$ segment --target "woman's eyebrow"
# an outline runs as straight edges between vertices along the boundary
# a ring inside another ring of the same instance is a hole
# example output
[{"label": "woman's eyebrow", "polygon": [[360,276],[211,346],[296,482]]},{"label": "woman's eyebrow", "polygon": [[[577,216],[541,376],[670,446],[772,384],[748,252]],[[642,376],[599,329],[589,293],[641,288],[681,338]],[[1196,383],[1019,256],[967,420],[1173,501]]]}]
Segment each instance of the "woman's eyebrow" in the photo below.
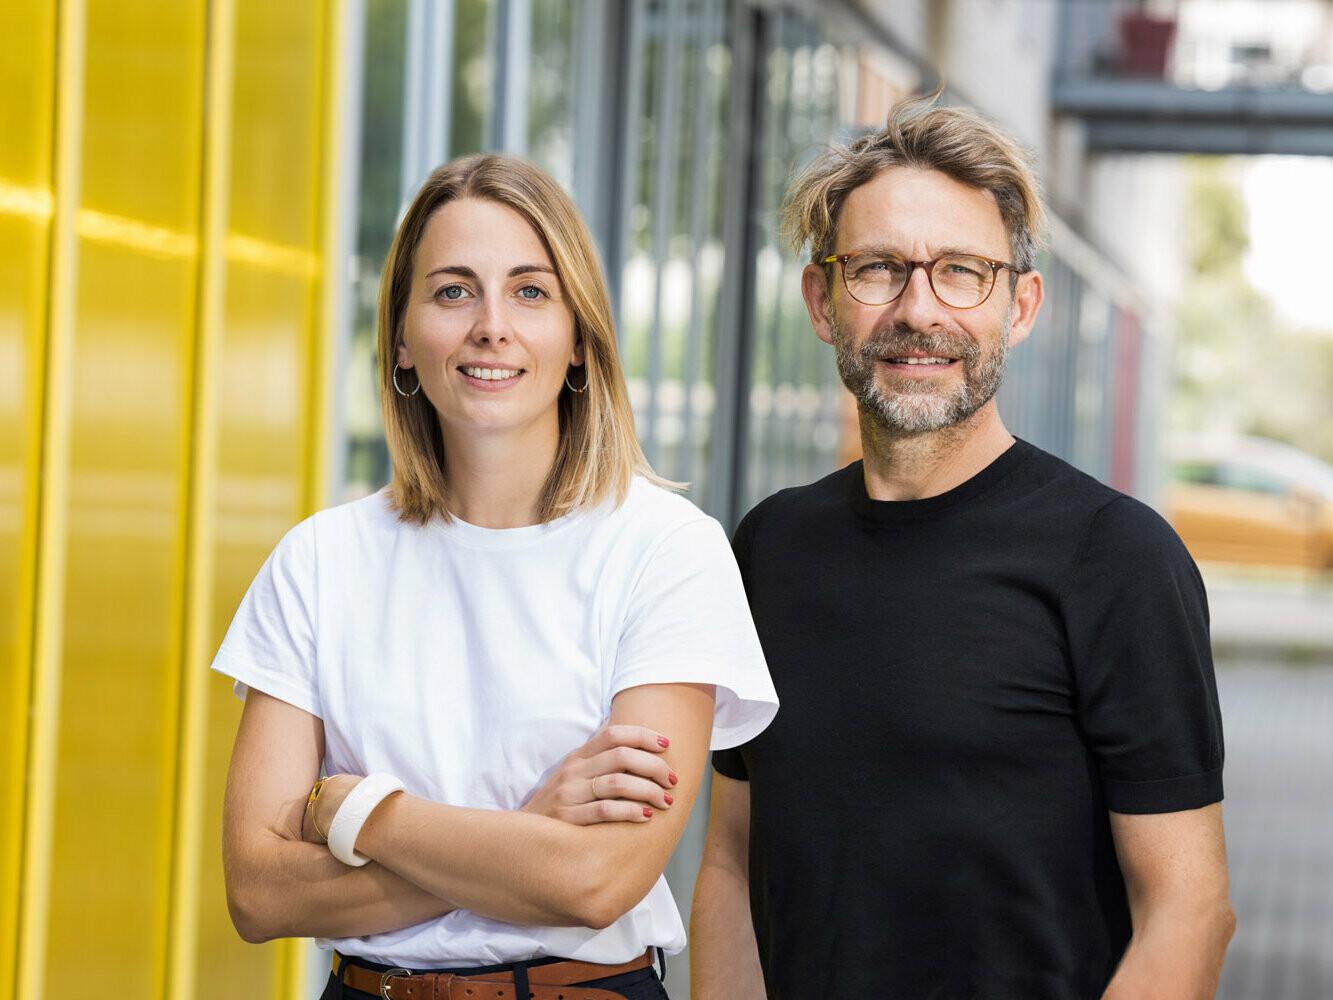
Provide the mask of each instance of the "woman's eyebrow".
[{"label": "woman's eyebrow", "polygon": [[[452,274],[476,279],[477,275],[473,269],[460,265],[445,265],[433,269],[424,276],[428,279],[438,274]],[[541,264],[524,264],[515,266],[508,271],[508,276],[512,277],[530,273],[544,273],[555,275],[553,267]]]},{"label": "woman's eyebrow", "polygon": [[465,266],[451,265],[446,265],[433,269],[424,276],[428,279],[438,274],[453,274],[465,277],[474,278],[478,277],[473,269]]}]

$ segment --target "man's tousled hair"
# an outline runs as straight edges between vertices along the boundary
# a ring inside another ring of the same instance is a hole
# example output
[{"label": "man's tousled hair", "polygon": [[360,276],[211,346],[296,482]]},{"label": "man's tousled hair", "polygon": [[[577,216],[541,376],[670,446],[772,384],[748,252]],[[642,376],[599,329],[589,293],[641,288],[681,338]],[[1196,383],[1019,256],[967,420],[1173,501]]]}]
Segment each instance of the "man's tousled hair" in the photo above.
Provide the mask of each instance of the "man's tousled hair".
[{"label": "man's tousled hair", "polygon": [[968,108],[935,106],[941,91],[931,94],[903,101],[892,107],[883,130],[859,137],[848,145],[831,145],[806,167],[790,188],[782,209],[782,230],[797,256],[808,247],[811,262],[818,264],[835,252],[840,211],[850,193],[891,166],[938,171],[966,186],[992,193],[1009,237],[1011,261],[1021,272],[1033,268],[1046,236],[1046,213],[1032,153],[979,113]]}]

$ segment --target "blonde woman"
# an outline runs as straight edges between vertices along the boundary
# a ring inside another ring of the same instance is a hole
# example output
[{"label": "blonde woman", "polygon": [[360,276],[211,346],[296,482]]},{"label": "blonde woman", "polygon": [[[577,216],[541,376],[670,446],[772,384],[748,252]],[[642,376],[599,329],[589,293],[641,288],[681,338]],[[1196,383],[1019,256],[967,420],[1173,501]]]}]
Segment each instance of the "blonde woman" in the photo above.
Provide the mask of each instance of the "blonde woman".
[{"label": "blonde woman", "polygon": [[480,154],[452,162],[432,175],[408,210],[389,253],[381,290],[378,351],[393,482],[374,496],[318,514],[287,534],[251,585],[214,663],[247,699],[227,781],[224,846],[229,905],[242,937],[314,936],[336,951],[325,997],[427,997],[568,1000],[664,998],[652,959],[683,947],[685,932],[661,873],[695,800],[709,747],[735,746],[763,730],[777,706],[724,532],[651,472],[636,442],[605,289],[591,239],[570,200],[550,178],[525,160]]}]

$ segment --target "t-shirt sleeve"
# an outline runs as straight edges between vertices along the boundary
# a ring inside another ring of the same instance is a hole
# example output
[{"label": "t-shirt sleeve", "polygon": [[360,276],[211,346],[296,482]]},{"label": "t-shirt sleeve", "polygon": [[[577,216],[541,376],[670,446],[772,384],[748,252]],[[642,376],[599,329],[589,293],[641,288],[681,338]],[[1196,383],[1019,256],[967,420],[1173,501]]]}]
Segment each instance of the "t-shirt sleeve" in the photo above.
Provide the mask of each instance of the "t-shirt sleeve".
[{"label": "t-shirt sleeve", "polygon": [[[750,556],[755,517],[752,511],[739,524],[733,537],[732,548],[744,589],[748,596],[750,590],[750,579],[749,575],[751,568]],[[712,755],[712,767],[719,773],[734,780],[748,780],[748,769],[744,761],[742,748],[740,745],[714,751]]]},{"label": "t-shirt sleeve", "polygon": [[776,714],[777,700],[749,611],[735,560],[720,525],[713,518],[699,517],[669,531],[652,549],[633,583],[627,616],[618,644],[610,694],[635,686],[653,683],[695,683],[716,685],[716,706],[711,746],[715,749],[737,745],[760,733]]},{"label": "t-shirt sleeve", "polygon": [[1098,760],[1108,809],[1124,813],[1160,813],[1198,808],[1222,799],[1223,736],[1211,651],[1206,595],[1198,570],[1174,531],[1150,508],[1125,496],[1104,505],[1094,518],[1066,593],[1065,608],[1080,725]]},{"label": "t-shirt sleeve", "polygon": [[322,718],[316,671],[315,558],[313,524],[309,520],[293,528],[277,545],[249,587],[212,662],[212,670],[234,678],[236,694],[241,698],[252,687]]}]

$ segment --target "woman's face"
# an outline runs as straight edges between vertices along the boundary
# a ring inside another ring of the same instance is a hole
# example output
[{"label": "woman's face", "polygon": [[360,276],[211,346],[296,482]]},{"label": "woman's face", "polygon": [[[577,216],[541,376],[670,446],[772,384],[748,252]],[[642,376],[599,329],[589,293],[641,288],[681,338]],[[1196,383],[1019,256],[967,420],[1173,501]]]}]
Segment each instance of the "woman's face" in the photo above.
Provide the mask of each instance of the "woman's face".
[{"label": "woman's face", "polygon": [[[583,346],[575,341],[575,321],[549,255],[535,231],[518,212],[498,202],[469,198],[452,201],[432,212],[416,252],[402,339],[395,358],[401,369],[413,369],[438,416],[446,441],[455,435],[515,432],[554,442],[558,434],[557,400],[570,365],[583,364]],[[399,381],[410,386],[411,375]]]}]

